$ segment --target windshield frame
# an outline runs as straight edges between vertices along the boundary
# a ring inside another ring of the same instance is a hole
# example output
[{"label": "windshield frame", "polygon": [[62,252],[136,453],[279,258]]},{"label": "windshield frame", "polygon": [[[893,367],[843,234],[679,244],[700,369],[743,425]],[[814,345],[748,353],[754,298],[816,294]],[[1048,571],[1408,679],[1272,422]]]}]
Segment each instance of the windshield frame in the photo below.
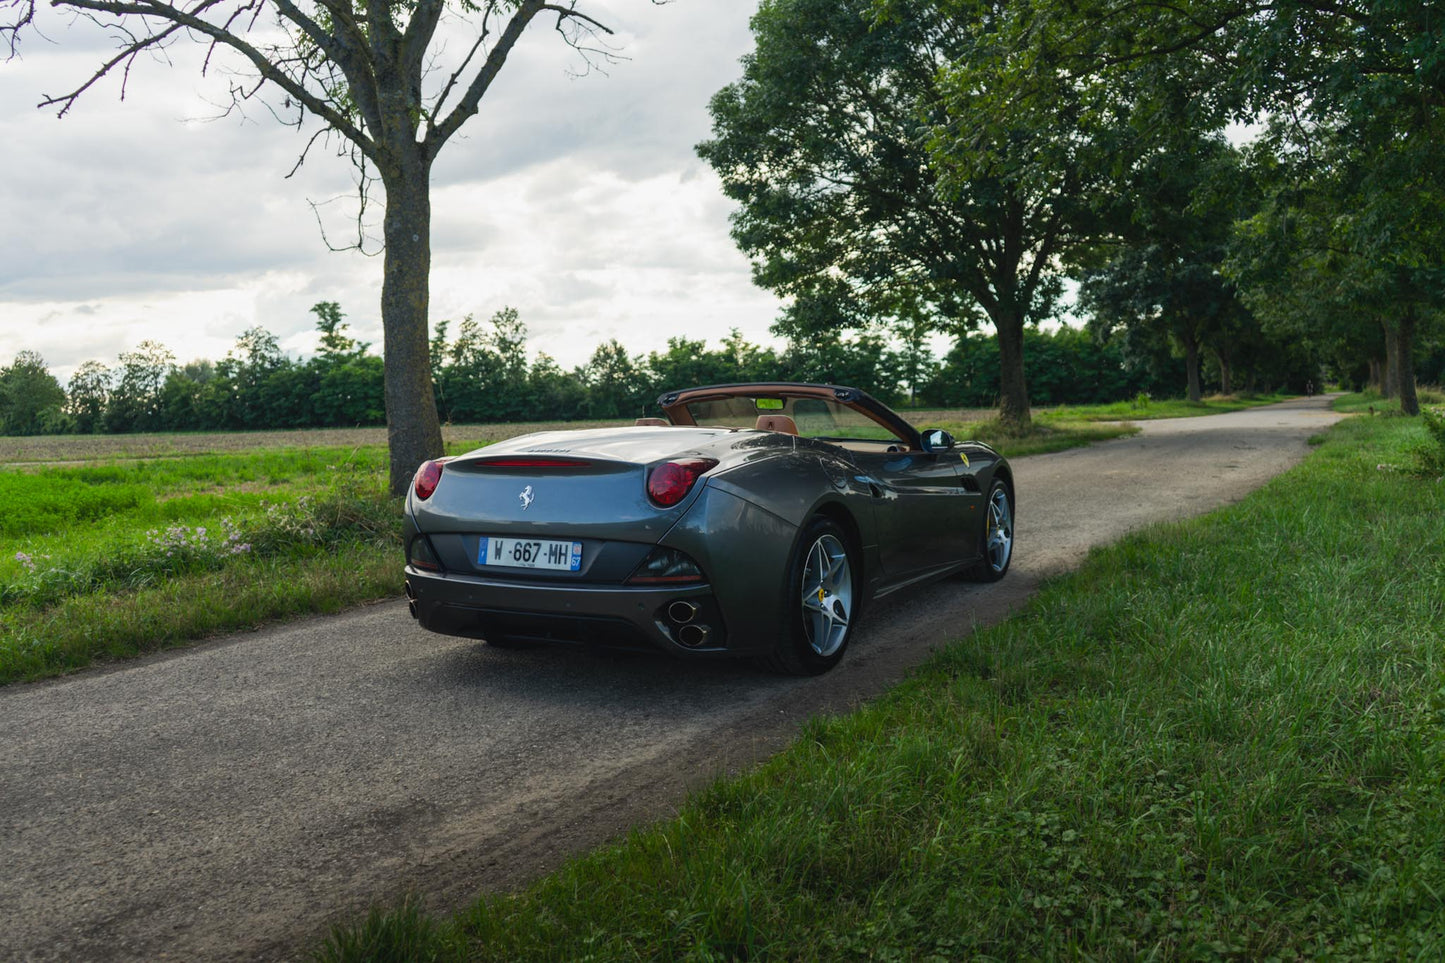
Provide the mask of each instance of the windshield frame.
[{"label": "windshield frame", "polygon": [[[737,398],[773,397],[788,399],[821,399],[854,411],[888,431],[913,450],[923,450],[919,431],[891,409],[859,389],[845,386],[787,382],[756,382],[705,386],[664,393],[657,402],[668,420],[675,425],[697,425],[694,416],[687,406],[692,403]],[[832,438],[819,438],[820,442],[832,442]],[[877,439],[857,439],[861,441],[877,441]],[[740,424],[738,428],[752,428]]]}]

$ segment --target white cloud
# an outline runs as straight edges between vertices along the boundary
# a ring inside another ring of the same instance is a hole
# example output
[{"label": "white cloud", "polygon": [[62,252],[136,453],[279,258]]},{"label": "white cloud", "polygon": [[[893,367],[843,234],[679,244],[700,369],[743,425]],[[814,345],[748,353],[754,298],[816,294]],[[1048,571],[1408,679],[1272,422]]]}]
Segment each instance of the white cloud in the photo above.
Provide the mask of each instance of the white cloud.
[{"label": "white cloud", "polygon": [[[86,358],[107,361],[146,338],[161,340],[182,360],[223,357],[241,331],[256,324],[269,328],[292,354],[314,349],[314,319],[307,310],[318,300],[339,300],[357,336],[379,343],[380,258],[327,251],[308,202],[352,195],[350,164],[319,147],[292,179],[286,177],[305,138],[253,108],[250,117],[213,119],[227,79],[219,69],[199,78],[200,47],[175,46],[172,65],[137,63],[122,102],[115,81],[89,92],[64,121],[34,103],[82,83],[109,48],[93,30],[68,27],[53,18],[44,27],[54,44],[28,37],[20,59],[0,66],[0,142],[7,144],[0,199],[10,227],[0,237],[0,364],[22,349],[38,350],[62,378]],[[692,148],[709,134],[707,99],[739,74],[737,59],[751,47],[747,23],[753,3],[687,0],[656,6],[646,0],[596,0],[586,6],[619,31],[614,42],[625,59],[581,77],[577,56],[541,21],[530,27],[473,119],[443,151],[434,169],[432,318],[486,317],[506,304],[516,307],[533,335],[531,345],[569,366],[584,362],[597,342],[615,336],[635,352],[662,348],[670,335],[721,339],[733,326],[764,342],[778,302],[750,284],[748,266],[727,235],[728,203]],[[355,207],[344,199],[321,210],[331,240],[347,239]],[[459,33],[447,42],[452,53],[463,48]]]}]

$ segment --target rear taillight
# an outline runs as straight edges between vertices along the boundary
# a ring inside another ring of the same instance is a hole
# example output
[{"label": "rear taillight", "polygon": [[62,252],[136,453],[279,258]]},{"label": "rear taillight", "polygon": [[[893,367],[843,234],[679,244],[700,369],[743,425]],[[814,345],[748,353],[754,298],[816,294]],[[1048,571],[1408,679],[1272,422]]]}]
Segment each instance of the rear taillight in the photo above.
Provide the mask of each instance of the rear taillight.
[{"label": "rear taillight", "polygon": [[425,461],[418,469],[414,481],[414,492],[418,499],[426,500],[433,494],[438,485],[442,475],[444,463],[449,459],[443,458]]},{"label": "rear taillight", "polygon": [[673,460],[654,467],[649,474],[647,482],[647,492],[654,502],[663,507],[670,507],[682,501],[691,490],[700,476],[718,464],[717,459],[703,458],[687,458]]}]

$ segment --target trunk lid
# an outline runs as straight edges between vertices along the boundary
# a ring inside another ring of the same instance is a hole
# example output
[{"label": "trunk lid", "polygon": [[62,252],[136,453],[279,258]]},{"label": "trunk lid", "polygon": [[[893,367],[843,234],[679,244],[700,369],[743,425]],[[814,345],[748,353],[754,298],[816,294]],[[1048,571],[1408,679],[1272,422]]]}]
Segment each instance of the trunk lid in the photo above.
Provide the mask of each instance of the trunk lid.
[{"label": "trunk lid", "polygon": [[647,474],[653,466],[673,458],[705,455],[727,430],[642,427],[537,433],[502,442],[447,461],[437,489],[427,501],[409,499],[419,530],[429,533],[470,533],[488,535],[525,535],[537,538],[623,540],[656,543],[694,500],[702,481],[676,506],[661,509],[647,497]]}]

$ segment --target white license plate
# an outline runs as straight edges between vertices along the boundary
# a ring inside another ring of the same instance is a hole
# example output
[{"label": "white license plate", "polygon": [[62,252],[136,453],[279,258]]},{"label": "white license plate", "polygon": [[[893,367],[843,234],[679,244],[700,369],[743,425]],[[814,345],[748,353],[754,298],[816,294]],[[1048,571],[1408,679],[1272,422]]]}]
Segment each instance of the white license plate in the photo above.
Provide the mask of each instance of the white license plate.
[{"label": "white license plate", "polygon": [[480,565],[570,571],[580,571],[582,559],[582,543],[577,541],[522,539],[507,537],[481,537],[477,559]]}]

